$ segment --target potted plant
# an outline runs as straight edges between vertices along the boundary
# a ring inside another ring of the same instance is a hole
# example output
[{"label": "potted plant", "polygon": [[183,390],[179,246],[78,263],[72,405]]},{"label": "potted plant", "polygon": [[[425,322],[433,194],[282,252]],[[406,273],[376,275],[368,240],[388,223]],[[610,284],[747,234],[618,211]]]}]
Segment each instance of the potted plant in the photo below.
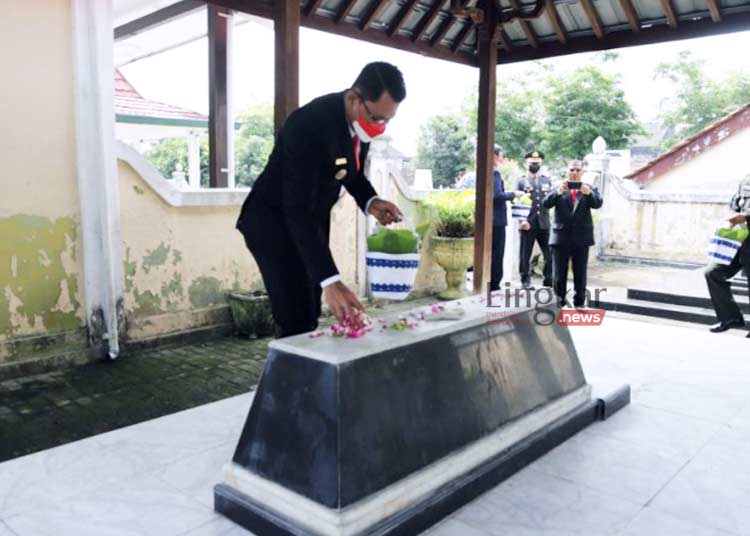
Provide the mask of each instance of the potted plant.
[{"label": "potted plant", "polygon": [[474,246],[475,203],[475,193],[473,189],[459,191],[442,191],[434,193],[424,202],[433,212],[435,231],[433,238],[435,260],[446,272],[446,278],[447,288],[439,293],[438,297],[442,299],[457,299],[466,295],[465,286],[466,270],[473,264]]},{"label": "potted plant", "polygon": [[257,291],[249,291],[251,292],[235,293],[229,294],[228,299],[236,333],[252,337],[261,337],[273,334],[274,326],[269,298],[265,292]]}]

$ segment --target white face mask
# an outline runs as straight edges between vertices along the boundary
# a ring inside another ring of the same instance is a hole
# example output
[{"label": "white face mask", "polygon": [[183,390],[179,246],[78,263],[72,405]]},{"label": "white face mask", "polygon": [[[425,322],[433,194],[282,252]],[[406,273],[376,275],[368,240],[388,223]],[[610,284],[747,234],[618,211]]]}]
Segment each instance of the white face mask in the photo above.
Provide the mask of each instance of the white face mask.
[{"label": "white face mask", "polygon": [[354,130],[356,134],[362,142],[366,143],[370,143],[373,138],[368,135],[357,121],[353,121],[351,125]]}]

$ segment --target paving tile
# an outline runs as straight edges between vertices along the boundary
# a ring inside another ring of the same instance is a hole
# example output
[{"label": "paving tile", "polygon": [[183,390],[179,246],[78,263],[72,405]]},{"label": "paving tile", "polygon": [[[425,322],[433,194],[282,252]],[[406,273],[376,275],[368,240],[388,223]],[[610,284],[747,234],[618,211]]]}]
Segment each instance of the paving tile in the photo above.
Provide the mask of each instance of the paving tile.
[{"label": "paving tile", "polygon": [[450,518],[429,530],[422,533],[425,536],[487,536],[491,534],[453,518]]},{"label": "paving tile", "polygon": [[458,512],[453,518],[492,535],[530,536],[535,535],[592,535],[604,536],[622,530],[636,515],[642,506],[637,503],[617,498],[547,474],[530,467],[498,486]]},{"label": "paving tile", "polygon": [[568,440],[534,463],[533,467],[550,475],[557,476],[591,489],[643,505],[661,489],[682,467],[689,460],[688,456],[678,456],[673,453],[667,454],[656,452],[653,448],[585,431]]},{"label": "paving tile", "polygon": [[176,536],[204,524],[215,517],[210,509],[155,478],[148,476],[140,476],[125,481],[116,486],[105,487],[75,496],[57,504],[7,518],[8,527],[20,536],[57,536],[61,535],[92,536],[128,535],[149,536]]},{"label": "paving tile", "polygon": [[724,427],[655,498],[651,504],[654,508],[685,520],[698,524],[743,535],[750,535],[750,448],[750,430]]},{"label": "paving tile", "polygon": [[641,536],[654,534],[688,536],[731,536],[735,533],[714,529],[700,524],[700,520],[689,520],[669,514],[652,507],[645,507],[628,525],[618,536]]},{"label": "paving tile", "polygon": [[0,536],[17,536],[16,533],[15,535],[1,519],[0,521]]},{"label": "paving tile", "polygon": [[699,386],[676,383],[665,381],[655,381],[643,385],[632,393],[632,399],[637,403],[691,417],[703,419],[719,423],[725,423],[734,418],[746,406],[748,399],[748,394],[742,394],[710,388],[705,385]]},{"label": "paving tile", "polygon": [[217,515],[216,518],[201,526],[188,531],[179,536],[253,536],[253,533],[225,518]]}]

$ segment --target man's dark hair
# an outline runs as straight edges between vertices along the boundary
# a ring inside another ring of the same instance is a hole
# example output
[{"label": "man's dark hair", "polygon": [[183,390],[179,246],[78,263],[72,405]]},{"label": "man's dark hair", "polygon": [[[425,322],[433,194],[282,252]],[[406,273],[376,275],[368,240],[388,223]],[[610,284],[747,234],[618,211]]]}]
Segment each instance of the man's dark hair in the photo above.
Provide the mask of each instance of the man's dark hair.
[{"label": "man's dark hair", "polygon": [[353,88],[366,100],[372,102],[378,101],[381,97],[384,91],[388,92],[395,102],[399,103],[405,99],[406,95],[406,90],[403,75],[396,66],[385,62],[373,62],[366,65],[362,70],[353,84]]},{"label": "man's dark hair", "polygon": [[496,144],[494,146],[494,152],[495,156],[499,156],[502,152],[504,155],[504,152],[501,146]]}]

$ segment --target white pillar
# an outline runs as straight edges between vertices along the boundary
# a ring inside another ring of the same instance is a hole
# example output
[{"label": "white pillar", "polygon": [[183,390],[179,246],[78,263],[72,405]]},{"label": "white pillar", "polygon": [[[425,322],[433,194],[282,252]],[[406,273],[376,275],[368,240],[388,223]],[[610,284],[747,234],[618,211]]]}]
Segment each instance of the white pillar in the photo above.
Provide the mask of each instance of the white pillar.
[{"label": "white pillar", "polygon": [[586,159],[588,163],[587,171],[596,172],[598,178],[595,185],[598,189],[600,194],[604,200],[603,207],[599,209],[598,236],[596,247],[598,257],[603,254],[606,246],[608,226],[611,218],[607,198],[608,193],[607,190],[609,163],[610,158],[606,153],[607,145],[606,141],[602,136],[598,136],[592,144],[592,154],[588,155]]},{"label": "white pillar", "polygon": [[111,358],[117,357],[119,350],[119,327],[122,317],[123,276],[118,183],[115,144],[114,103],[113,22],[111,0],[71,0],[75,80],[77,167],[82,229],[86,318],[90,342],[94,347],[106,350]]},{"label": "white pillar", "polygon": [[188,175],[190,188],[196,190],[201,188],[200,161],[200,139],[199,134],[195,132],[191,132],[188,137]]}]

